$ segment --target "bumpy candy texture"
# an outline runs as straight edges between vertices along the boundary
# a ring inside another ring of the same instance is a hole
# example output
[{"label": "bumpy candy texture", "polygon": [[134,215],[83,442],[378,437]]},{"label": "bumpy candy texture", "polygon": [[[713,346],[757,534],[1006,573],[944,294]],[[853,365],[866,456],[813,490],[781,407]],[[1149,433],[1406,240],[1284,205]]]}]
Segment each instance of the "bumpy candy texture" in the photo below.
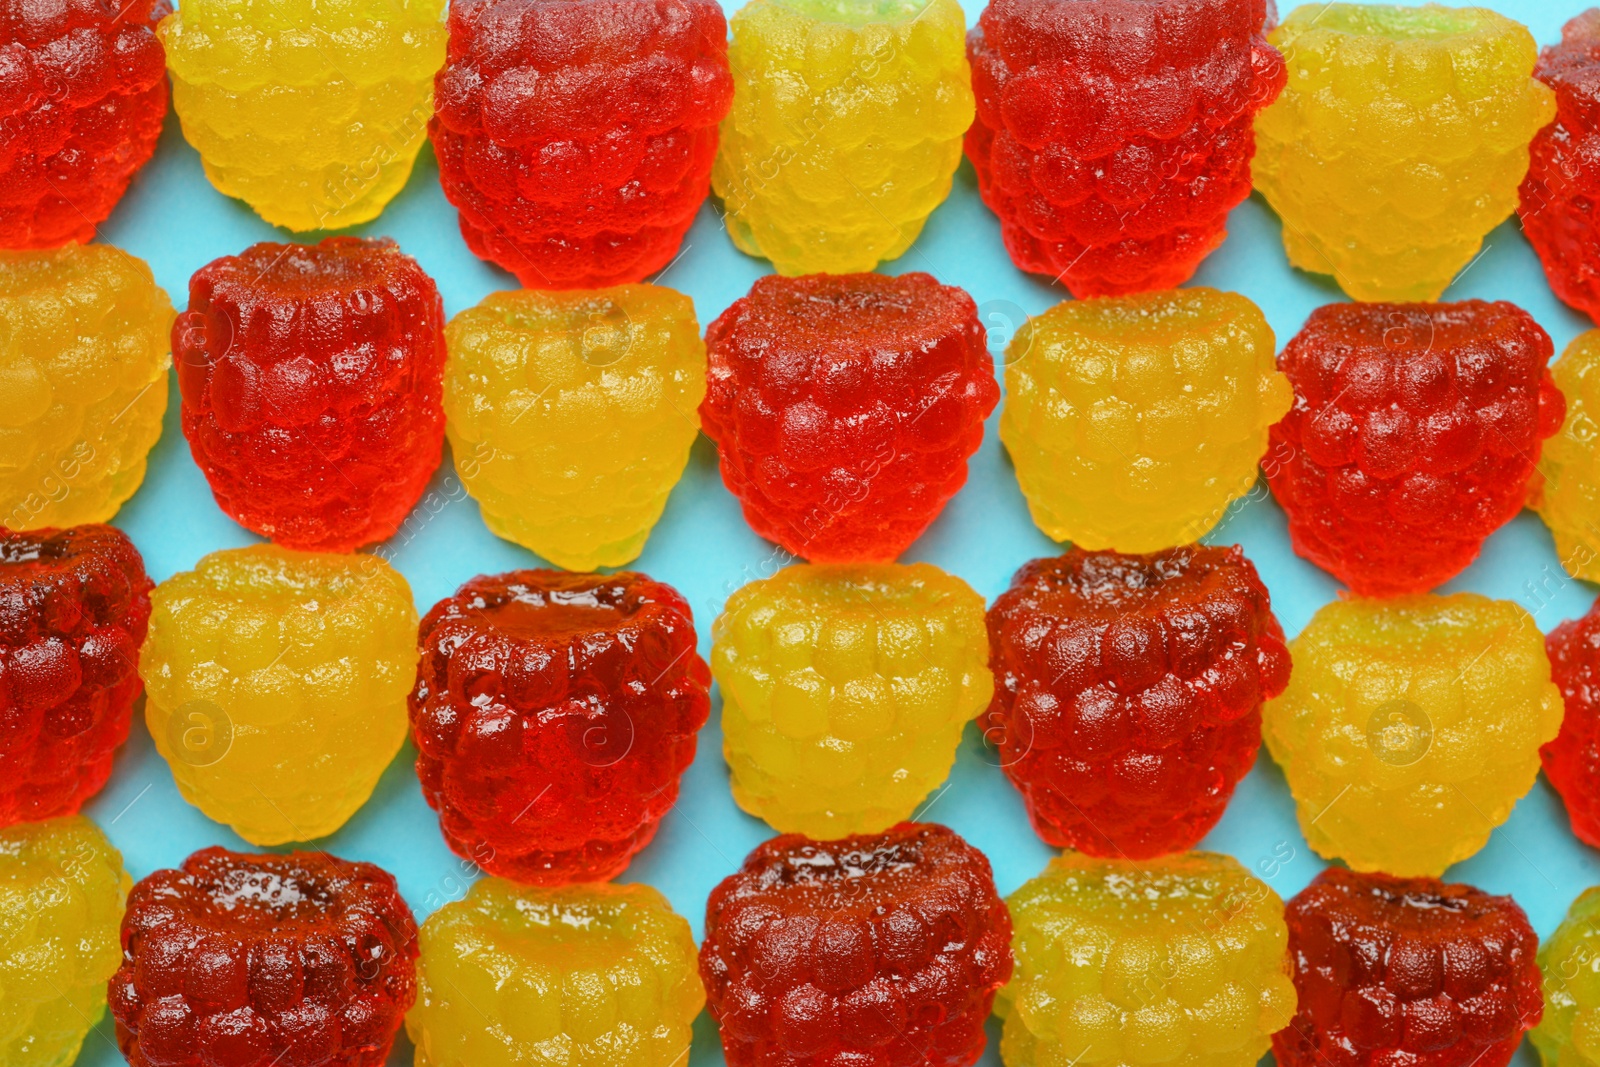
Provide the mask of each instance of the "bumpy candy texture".
[{"label": "bumpy candy texture", "polygon": [[1559,559],[1569,575],[1600,582],[1600,452],[1596,448],[1600,414],[1600,331],[1590,331],[1576,337],[1550,369],[1552,384],[1564,397],[1566,416],[1558,432],[1543,444],[1527,504],[1538,511],[1552,533]]},{"label": "bumpy candy texture", "polygon": [[1270,1036],[1288,1022],[1295,1009],[1280,897],[1229,856],[1197,851],[1147,862],[1092,858],[1068,851],[1008,898],[1015,931],[1016,975],[998,998],[997,1013],[1005,1020],[1000,1051],[1007,1067],[1060,1067],[1076,1061],[1085,1067],[1166,1064],[1172,1067],[1248,1067],[1266,1052]]},{"label": "bumpy candy texture", "polygon": [[1275,365],[1275,336],[1258,307],[1244,296],[1204,288],[1065,302],[1027,321],[1007,347],[1006,400],[999,426],[1035,523],[1051,538],[1091,549],[1148,552],[1194,542],[1223,519],[1230,506],[1254,486],[1271,425],[1289,409],[1292,390]]},{"label": "bumpy candy texture", "polygon": [[1563,696],[1565,711],[1557,737],[1543,747],[1540,754],[1547,779],[1563,798],[1574,834],[1589,844],[1600,848],[1600,614],[1593,606],[1582,618],[1563,622],[1546,637],[1545,643],[1554,682]]},{"label": "bumpy candy texture", "polygon": [[746,518],[756,531],[796,555],[818,562],[893,561],[924,531],[966,480],[968,458],[981,446],[984,421],[1000,396],[973,298],[921,272],[891,277],[875,274],[763,277],[708,328],[709,381],[700,419],[718,448],[724,484],[741,500]]},{"label": "bumpy candy texture", "polygon": [[267,544],[212,553],[158,586],[139,668],[147,689],[146,723],[184,798],[255,845],[317,839],[335,831],[365,802],[406,736],[405,697],[415,675],[417,616],[407,581],[380,557],[302,553]]},{"label": "bumpy candy texture", "polygon": [[109,996],[119,1044],[131,1067],[248,1067],[279,1063],[310,1067],[381,1067],[416,993],[417,926],[391,875],[372,864],[346,861],[320,851],[274,855],[235,853],[215,846],[192,854],[179,869],[158,870],[133,887],[122,924],[122,965],[111,980]]},{"label": "bumpy candy texture", "polygon": [[1275,99],[1285,83],[1284,59],[1260,35],[1269,4],[1256,0],[993,0],[966,41],[977,99],[977,120],[965,134],[983,199],[999,217],[1006,247],[1018,267],[1060,280],[1080,297],[1176,287],[1189,279],[1198,265],[1226,236],[1226,214],[1250,194],[1254,114]]},{"label": "bumpy candy texture", "polygon": [[173,349],[183,401],[183,428],[196,462],[206,474],[220,507],[242,525],[291,548],[344,552],[391,536],[399,529],[439,462],[444,430],[441,381],[446,357],[443,306],[433,281],[390,240],[334,237],[312,246],[262,243],[204,266],[191,277],[189,307],[173,324]]},{"label": "bumpy candy texture", "polygon": [[27,823],[0,829],[0,1062],[9,1067],[70,1067],[91,1028],[105,1014],[107,982],[119,964],[117,931],[130,881],[118,852],[88,818],[76,816]]},{"label": "bumpy candy texture", "polygon": [[190,0],[159,26],[173,85],[173,107],[212,184],[224,194],[244,200],[268,223],[298,231],[342,228],[374,219],[404,185],[426,134],[435,74],[446,59],[442,0],[357,0],[333,5],[312,0],[265,0],[245,5],[228,0]]},{"label": "bumpy candy texture", "polygon": [[1550,338],[1528,313],[1508,303],[1473,301],[1441,304],[1333,304],[1317,309],[1281,354],[1280,364],[1294,388],[1294,407],[1272,430],[1270,449],[1262,464],[1274,494],[1286,513],[1294,549],[1363,596],[1389,596],[1433,590],[1473,563],[1485,539],[1521,511],[1542,445],[1562,425],[1565,403],[1546,366],[1553,351]]},{"label": "bumpy candy texture", "polygon": [[420,627],[421,660],[409,705],[420,780],[427,802],[439,812],[444,838],[457,853],[496,875],[539,885],[614,878],[647,843],[677,799],[679,778],[694,758],[697,731],[708,719],[710,672],[695,650],[696,637],[689,605],[673,588],[633,572],[600,575],[528,570],[474,579],[430,610]]},{"label": "bumpy candy texture", "polygon": [[1287,89],[1257,117],[1256,185],[1283,220],[1283,238],[1290,263],[1304,270],[1330,275],[1355,300],[1435,300],[1478,253],[1484,236],[1517,208],[1517,190],[1529,168],[1529,142],[1557,113],[1552,91],[1532,78],[1537,48],[1526,26],[1485,8],[1317,2],[1301,5],[1268,35],[1288,60]]},{"label": "bumpy candy texture", "polygon": [[124,533],[112,527],[93,525],[69,529],[16,532],[0,528],[0,826],[73,813],[106,783],[115,751],[127,737],[134,703],[142,688],[136,668],[150,613],[150,582],[138,551]]},{"label": "bumpy candy texture", "polygon": [[1194,846],[1220,818],[1237,783],[1252,767],[1260,743],[1261,703],[1284,690],[1291,663],[1265,587],[1241,549],[1193,546],[1141,557],[1073,549],[1063,556],[1032,561],[1023,567],[987,615],[995,689],[984,737],[999,749],[1001,765],[1025,798],[1034,826],[1050,844],[1097,855],[1142,859]]},{"label": "bumpy candy texture", "polygon": [[722,729],[734,800],[778,830],[823,838],[877,832],[911,816],[916,806],[948,776],[964,726],[988,705],[992,692],[983,599],[960,579],[926,564],[798,565],[744,586],[731,597],[713,627],[712,669],[723,694]]},{"label": "bumpy candy texture", "polygon": [[450,320],[444,397],[447,427],[456,469],[491,530],[566,569],[584,571],[627,564],[639,555],[685,467],[699,428],[696,411],[705,392],[705,351],[691,299],[676,291],[652,285],[629,285],[572,294],[523,290],[493,294]]},{"label": "bumpy candy texture", "polygon": [[1600,940],[1600,888],[1588,888],[1575,900],[1561,925],[1541,945],[1536,959],[1544,977],[1543,1002],[1544,1014],[1529,1036],[1545,1067],[1591,1067],[1600,1061]]},{"label": "bumpy candy texture", "polygon": [[1534,618],[1514,603],[1461,592],[1448,597],[1418,596],[1386,601],[1339,600],[1322,607],[1289,646],[1294,667],[1288,688],[1265,706],[1263,734],[1269,750],[1284,771],[1306,839],[1320,855],[1341,858],[1354,870],[1380,870],[1403,876],[1439,876],[1449,865],[1475,854],[1538,777],[1540,747],[1556,736],[1564,711]]},{"label": "bumpy candy texture", "polygon": [[732,99],[724,14],[714,0],[455,0],[450,4],[448,61],[436,80],[436,114],[429,126],[445,194],[460,212],[460,230],[472,251],[516,274],[524,287],[540,289],[589,288],[639,281],[671,263],[708,190],[720,122]]},{"label": "bumpy candy texture", "polygon": [[948,828],[932,823],[902,823],[882,833],[818,843],[792,833],[765,842],[710,893],[700,964],[710,1014],[718,1021],[726,1062],[732,1067],[963,1067],[981,1057],[992,999],[1012,973],[1011,923],[985,857]]},{"label": "bumpy candy texture", "polygon": [[1401,878],[1329,868],[1290,901],[1285,909],[1299,1005],[1292,1023],[1273,1038],[1273,1052],[1281,1067],[1367,1067],[1378,1064],[1442,1067],[1506,1067],[1524,1032],[1539,1021],[1543,1009],[1537,938],[1522,910],[1509,896],[1493,896],[1467,885],[1442,883],[1432,878]]},{"label": "bumpy candy texture", "polygon": [[961,139],[974,115],[970,75],[963,47],[964,15],[956,0],[753,0],[734,13],[729,57],[736,81],[732,110],[722,127],[722,143],[712,174],[712,187],[725,206],[728,233],[741,251],[769,259],[781,274],[859,272],[903,254],[917,238],[928,216],[947,196],[961,156]]},{"label": "bumpy candy texture", "polygon": [[416,1047],[416,1067],[517,1067],[555,1063],[571,1067],[679,1067],[688,1060],[692,1023],[706,999],[695,971],[696,951],[689,925],[654,888],[641,884],[619,885],[592,884],[550,889],[527,889],[493,877],[477,881],[465,899],[439,907],[422,927],[418,1003],[407,1019],[407,1031]]},{"label": "bumpy candy texture", "polygon": [[148,454],[159,436],[166,407],[172,306],[143,261],[109,245],[71,245],[46,252],[0,252],[0,435],[0,526],[18,530],[108,521],[143,482]]},{"label": "bumpy candy texture", "polygon": [[97,225],[110,215],[137,171],[152,155],[166,113],[167,95],[164,54],[154,26],[171,9],[165,0],[134,0],[125,4],[101,0],[72,0],[66,3],[13,2],[0,11],[0,249],[48,248],[93,239]]}]

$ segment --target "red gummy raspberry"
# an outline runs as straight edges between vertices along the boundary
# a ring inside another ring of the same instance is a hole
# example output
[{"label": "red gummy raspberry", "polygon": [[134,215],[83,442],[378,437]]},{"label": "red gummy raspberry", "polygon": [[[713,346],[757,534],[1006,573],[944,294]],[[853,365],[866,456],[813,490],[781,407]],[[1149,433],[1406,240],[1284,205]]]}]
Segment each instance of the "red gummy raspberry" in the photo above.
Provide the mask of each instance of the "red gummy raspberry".
[{"label": "red gummy raspberry", "polygon": [[127,737],[134,702],[143,689],[136,667],[150,613],[151,584],[137,549],[122,531],[105,525],[85,525],[62,530],[10,531],[0,526],[0,826],[71,814],[103,787],[111,772],[114,753]]},{"label": "red gummy raspberry", "polygon": [[720,122],[732,103],[725,16],[714,0],[453,0],[450,6],[447,62],[436,78],[436,113],[429,127],[446,196],[459,209],[461,234],[474,253],[509,270],[529,289],[596,288],[640,280],[671,262],[707,193]]},{"label": "red gummy raspberry", "polygon": [[443,303],[431,278],[391,240],[332,237],[316,245],[262,243],[204,266],[191,277],[189,307],[173,324],[173,346],[182,398],[183,427],[196,462],[205,473],[219,506],[243,526],[290,548],[345,552],[392,536],[399,529],[439,463],[443,437],[442,378],[445,356]]},{"label": "red gummy raspberry", "polygon": [[1011,919],[995,888],[988,860],[951,830],[932,823],[902,823],[881,833],[818,843],[795,833],[768,840],[749,855],[740,870],[723,880],[709,896],[700,967],[710,1013],[719,1022],[726,1061],[732,1067],[962,1067],[981,1056],[992,998],[1012,974]]},{"label": "red gummy raspberry", "polygon": [[1551,666],[1552,679],[1564,695],[1565,712],[1558,736],[1541,749],[1542,764],[1548,779],[1564,801],[1574,834],[1582,841],[1600,848],[1600,603],[1595,604],[1583,618],[1563,622],[1546,637],[1546,647]]},{"label": "red gummy raspberry", "polygon": [[274,1063],[301,1067],[381,1067],[416,992],[417,926],[391,875],[372,864],[341,860],[325,853],[247,854],[211,847],[192,854],[179,869],[160,869],[133,886],[121,927],[123,961],[107,991],[119,1045],[131,1067],[260,1067]]},{"label": "red gummy raspberry", "polygon": [[538,886],[610,879],[649,842],[677,796],[679,779],[694,757],[697,733],[709,716],[710,670],[697,652],[691,608],[677,590],[638,573],[576,574],[551,570],[525,570],[473,579],[433,607],[420,625],[421,660],[410,705],[419,779],[451,848],[491,873]]},{"label": "red gummy raspberry", "polygon": [[1280,1067],[1505,1067],[1525,1032],[1540,1020],[1543,1009],[1540,971],[1536,961],[1537,938],[1521,908],[1508,896],[1492,896],[1470,886],[1328,868],[1288,903],[1285,915],[1299,1009],[1290,1025],[1273,1036],[1273,1051]]},{"label": "red gummy raspberry", "polygon": [[1294,406],[1274,428],[1263,469],[1287,517],[1293,549],[1363,596],[1390,596],[1431,590],[1470,566],[1488,536],[1519,513],[1544,440],[1561,427],[1566,406],[1546,367],[1553,351],[1551,339],[1526,311],[1504,301],[1427,304],[1343,303],[1318,308],[1280,354],[1280,367],[1294,386]]},{"label": "red gummy raspberry", "polygon": [[1021,569],[987,615],[996,692],[987,717],[986,739],[997,745],[1005,772],[1023,795],[1036,830],[1048,843],[1093,855],[1143,859],[1192,848],[1218,822],[1239,780],[1251,769],[1260,743],[1262,702],[1285,689],[1291,662],[1264,583],[1239,547],[1186,546],[1144,556],[1073,549],[1062,556],[1031,561]]},{"label": "red gummy raspberry", "polygon": [[893,277],[870,273],[849,275],[765,276],[711,324],[707,333],[708,387],[700,412],[703,429],[718,444],[724,484],[741,500],[747,521],[762,536],[813,562],[891,561],[924,531],[966,480],[967,460],[981,445],[984,421],[998,402],[998,385],[975,304],[966,292],[918,272]]}]

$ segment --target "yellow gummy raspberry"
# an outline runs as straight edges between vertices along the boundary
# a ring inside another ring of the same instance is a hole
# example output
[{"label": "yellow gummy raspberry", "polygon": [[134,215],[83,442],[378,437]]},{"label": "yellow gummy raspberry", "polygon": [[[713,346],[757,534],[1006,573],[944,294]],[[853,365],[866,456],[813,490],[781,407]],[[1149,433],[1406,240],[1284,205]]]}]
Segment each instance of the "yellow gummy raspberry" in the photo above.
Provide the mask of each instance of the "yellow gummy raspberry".
[{"label": "yellow gummy raspberry", "polygon": [[367,799],[408,731],[406,701],[415,677],[418,617],[406,579],[378,557],[292,551],[271,544],[215,552],[155,588],[149,630],[140,658],[149,730],[185,799],[253,844],[268,845],[319,838],[338,830]]},{"label": "yellow gummy raspberry", "polygon": [[1036,524],[1050,537],[1087,549],[1145,553],[1197,541],[1254,485],[1270,427],[1289,410],[1292,388],[1276,367],[1274,334],[1259,309],[1245,297],[1204,287],[1064,302],[1027,322],[1009,344],[1000,430]]},{"label": "yellow gummy raspberry", "polygon": [[963,137],[975,114],[966,53],[964,14],[955,0],[752,0],[732,16],[729,59],[736,86],[732,108],[722,126],[711,186],[724,203],[728,232],[741,251],[770,259],[782,274],[863,272],[904,253],[918,236],[928,216],[946,197],[961,157]]},{"label": "yellow gummy raspberry", "polygon": [[1288,688],[1265,706],[1263,724],[1265,743],[1285,773],[1307,841],[1321,856],[1343,859],[1352,869],[1404,876],[1440,876],[1448,866],[1475,854],[1534,782],[1539,770],[1539,748],[1556,736],[1564,713],[1561,694],[1553,683],[1542,636],[1530,614],[1513,603],[1461,592],[1450,596],[1421,595],[1387,600],[1342,600],[1323,606],[1289,647],[1294,666]]},{"label": "yellow gummy raspberry", "polygon": [[1545,1067],[1595,1067],[1600,1064],[1600,886],[1586,889],[1572,905],[1562,924],[1541,945],[1537,960],[1544,978],[1544,1016],[1529,1036]]},{"label": "yellow gummy raspberry", "polygon": [[601,290],[554,292],[524,290],[496,293],[452,319],[446,331],[449,355],[443,392],[448,432],[457,471],[490,530],[567,569],[583,571],[626,564],[638,556],[685,467],[699,427],[698,409],[706,389],[706,356],[692,302],[680,292],[654,285],[626,285]]},{"label": "yellow gummy raspberry", "polygon": [[713,626],[712,670],[722,692],[724,753],[731,770],[733,795],[739,806],[778,829],[824,839],[879,832],[911,816],[918,803],[947,777],[965,724],[987,707],[992,693],[983,599],[963,581],[927,563],[910,564],[796,565],[737,590]]},{"label": "yellow gummy raspberry", "polygon": [[172,82],[172,101],[186,138],[200,155],[208,178],[224,194],[244,200],[268,222],[297,231],[341,228],[374,219],[406,183],[431,118],[434,76],[445,60],[444,0],[349,0],[335,4],[310,0],[187,0],[159,25]]},{"label": "yellow gummy raspberry", "polygon": [[1282,218],[1284,242],[1291,264],[1308,271],[1333,275],[1345,292],[1361,301],[1433,301],[1476,255],[1486,234],[1513,212],[1529,161],[1529,141],[1556,114],[1553,93],[1531,77],[1538,49],[1525,26],[1485,8],[1319,2],[1298,7],[1268,37],[1286,56],[1287,89],[1256,118],[1255,184]]},{"label": "yellow gummy raspberry", "polygon": [[692,1024],[705,1002],[691,929],[657,890],[645,885],[584,884],[558,888],[527,888],[494,877],[478,881],[465,899],[442,906],[428,918],[419,932],[418,996],[405,1024],[416,1049],[416,1067],[625,1067],[682,1067],[688,1058]]},{"label": "yellow gummy raspberry", "polygon": [[1572,576],[1600,582],[1600,451],[1596,447],[1600,432],[1600,330],[1592,330],[1577,337],[1551,367],[1551,375],[1566,401],[1567,416],[1561,430],[1544,444],[1529,501],[1551,529],[1562,565]]},{"label": "yellow gummy raspberry", "polygon": [[1004,1020],[1000,1052],[1007,1067],[1125,1067],[1160,1063],[1172,1067],[1252,1067],[1268,1049],[1271,1035],[1289,1023],[1296,1009],[1281,898],[1228,855],[1192,851],[1145,862],[1092,858],[1068,851],[1007,899],[1014,926],[1015,973],[997,998],[996,1011]]},{"label": "yellow gummy raspberry", "polygon": [[0,1063],[8,1067],[65,1067],[73,1063],[88,1032],[105,1012],[107,984],[121,962],[120,923],[131,882],[118,852],[94,824],[80,815],[0,828]]},{"label": "yellow gummy raspberry", "polygon": [[109,521],[144,479],[148,453],[160,435],[168,397],[167,376],[173,308],[145,262],[112,246],[91,244],[41,251],[0,251],[0,525],[17,530]]}]

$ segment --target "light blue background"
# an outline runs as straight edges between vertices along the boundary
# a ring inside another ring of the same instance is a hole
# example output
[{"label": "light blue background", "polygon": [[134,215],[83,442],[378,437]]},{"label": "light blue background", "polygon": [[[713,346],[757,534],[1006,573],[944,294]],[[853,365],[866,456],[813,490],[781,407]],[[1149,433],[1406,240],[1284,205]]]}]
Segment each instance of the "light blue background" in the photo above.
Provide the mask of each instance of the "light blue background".
[{"label": "light blue background", "polygon": [[[290,238],[213,189],[171,115],[159,148],[100,237],[145,259],[180,309],[193,270],[259,240]],[[732,590],[777,566],[775,551],[751,532],[717,476],[714,448],[702,435],[662,521],[635,566],[681,589],[694,608],[705,654],[711,623]],[[700,934],[706,895],[770,830],[734,807],[722,758],[717,703],[674,812],[624,877],[659,887]],[[969,484],[904,558],[930,561],[964,578],[991,600],[1025,560],[1058,550],[1033,527],[991,420],[984,446],[971,463]],[[1451,870],[1450,877],[1516,896],[1544,937],[1580,890],[1600,880],[1600,855],[1574,840],[1557,797],[1542,778],[1480,854]],[[969,290],[984,310],[998,350],[1023,314],[1039,313],[1068,294],[1014,270],[1003,250],[996,221],[979,200],[970,166],[963,163],[950,199],[935,213],[918,243],[885,271],[921,270]],[[387,772],[370,802],[340,832],[317,845],[343,857],[373,861],[394,872],[419,919],[465,891],[471,869],[447,850],[419,790],[408,745]],[[135,878],[175,864],[204,845],[250,846],[182,801],[140,718],[105,790],[87,811],[110,834]],[[255,540],[218,510],[180,435],[175,379],[165,429],[143,488],[115,519],[133,537],[157,582],[191,566],[206,552]],[[539,564],[528,552],[488,534],[446,458],[421,506],[412,538],[386,552],[411,583],[421,612],[473,575]],[[1039,871],[1052,853],[1032,833],[1018,798],[971,726],[949,783],[919,814],[950,825],[989,855],[1002,893]],[[1203,265],[1194,282],[1242,292],[1262,306],[1282,345],[1316,306],[1344,298],[1329,282],[1288,268],[1276,218],[1257,196],[1233,212],[1227,243]],[[437,280],[449,315],[516,281],[470,254],[441,193],[431,153],[425,148],[409,185],[376,222],[352,232],[393,237]],[[1282,776],[1264,752],[1205,846],[1234,854],[1287,899],[1323,866],[1304,844]],[[1595,590],[1564,575],[1542,522],[1527,512],[1490,539],[1479,562],[1450,586],[1519,601],[1548,629],[1588,609]],[[1269,586],[1277,614],[1291,636],[1337,591],[1331,579],[1290,552],[1282,512],[1260,486],[1207,540],[1242,544]],[[1589,323],[1556,301],[1515,221],[1492,232],[1484,252],[1446,297],[1508,299],[1528,309],[1554,337],[1558,351]],[[681,257],[658,281],[690,294],[704,326],[769,268],[732,248],[713,202],[703,207]],[[1488,4],[1527,23],[1541,44],[1558,39],[1561,22],[1580,10],[1565,0],[1499,0]],[[99,1067],[121,1063],[108,1021],[91,1034],[79,1063]],[[714,1026],[702,1015],[692,1056],[696,1067],[722,1062]],[[391,1062],[408,1063],[412,1052],[403,1035]],[[985,1063],[999,1063],[992,1044]]]}]

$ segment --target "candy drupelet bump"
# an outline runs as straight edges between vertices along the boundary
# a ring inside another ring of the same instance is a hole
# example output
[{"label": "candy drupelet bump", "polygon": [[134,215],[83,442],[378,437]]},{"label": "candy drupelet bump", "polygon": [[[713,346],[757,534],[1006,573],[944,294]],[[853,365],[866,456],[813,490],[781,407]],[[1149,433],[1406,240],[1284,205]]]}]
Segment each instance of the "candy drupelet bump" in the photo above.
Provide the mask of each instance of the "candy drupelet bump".
[{"label": "candy drupelet bump", "polygon": [[1591,887],[1580,894],[1557,929],[1541,944],[1536,961],[1544,976],[1543,1017],[1528,1035],[1544,1067],[1586,1067],[1600,1061],[1600,972],[1594,964],[1600,956],[1600,887]]},{"label": "candy drupelet bump", "polygon": [[1529,487],[1528,506],[1537,511],[1551,531],[1559,561],[1568,574],[1592,581],[1600,580],[1600,505],[1600,456],[1595,447],[1595,419],[1600,416],[1600,331],[1592,330],[1576,337],[1550,369],[1551,384],[1565,399],[1565,418],[1556,434],[1545,441],[1538,459],[1537,471]]},{"label": "candy drupelet bump", "polygon": [[1600,847],[1600,615],[1593,604],[1583,617],[1561,623],[1544,639],[1554,681],[1564,700],[1564,713],[1558,735],[1541,749],[1541,758],[1546,777],[1563,800],[1574,835],[1591,846]]}]

